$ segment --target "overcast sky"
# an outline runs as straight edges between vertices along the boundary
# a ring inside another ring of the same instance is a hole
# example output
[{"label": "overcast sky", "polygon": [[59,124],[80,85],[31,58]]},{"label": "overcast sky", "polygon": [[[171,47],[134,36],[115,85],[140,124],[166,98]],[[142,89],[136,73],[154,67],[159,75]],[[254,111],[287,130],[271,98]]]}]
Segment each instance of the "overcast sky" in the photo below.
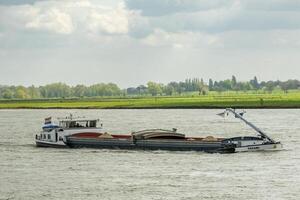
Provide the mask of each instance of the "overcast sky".
[{"label": "overcast sky", "polygon": [[234,74],[240,80],[248,80],[256,75],[261,80],[275,80],[300,79],[300,0],[142,0],[11,0],[0,0],[0,84],[11,85],[42,85],[54,82],[63,82],[71,85],[82,84],[88,85],[101,82],[113,82],[118,84],[122,87],[135,86],[152,81],[164,83],[182,80],[189,77],[202,77],[207,81],[208,77],[217,80],[229,78]]}]

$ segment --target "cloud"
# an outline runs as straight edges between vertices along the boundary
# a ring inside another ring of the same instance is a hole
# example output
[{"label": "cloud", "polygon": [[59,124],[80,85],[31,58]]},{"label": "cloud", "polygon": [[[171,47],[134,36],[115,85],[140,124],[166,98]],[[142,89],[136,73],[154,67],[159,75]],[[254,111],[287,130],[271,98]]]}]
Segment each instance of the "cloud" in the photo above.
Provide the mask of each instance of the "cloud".
[{"label": "cloud", "polygon": [[218,35],[212,35],[203,33],[187,32],[179,32],[175,33],[167,32],[159,29],[155,29],[153,33],[143,39],[142,40],[143,43],[151,46],[160,47],[171,47],[175,49],[188,48],[210,48],[219,47],[223,46],[222,42]]},{"label": "cloud", "polygon": [[96,34],[125,34],[128,32],[129,26],[128,18],[135,12],[131,11],[127,11],[124,4],[120,3],[115,6],[106,6],[98,3],[93,3],[88,0],[81,0],[77,1],[46,1],[36,2],[31,5],[27,4],[22,5],[4,6],[0,6],[0,27],[4,27],[4,29],[23,29],[29,31],[31,30],[44,32],[47,31],[51,33],[64,34],[70,34],[76,32],[82,32]]},{"label": "cloud", "polygon": [[300,29],[300,12],[294,12],[300,9],[300,2],[295,0],[286,1],[282,0],[272,0],[261,2],[257,0],[217,0],[213,1],[209,0],[154,0],[150,1],[146,0],[124,0],[108,1],[84,0],[73,1],[71,0],[62,1],[52,0],[35,1],[31,0],[26,1],[22,0],[16,6],[13,2],[10,6],[0,4],[0,30],[8,30],[21,29],[43,33],[70,34],[75,33],[99,35],[128,35],[137,39],[142,39],[152,34],[156,30],[160,30],[171,33],[182,32],[202,32],[214,34],[229,31],[241,30],[246,31],[255,30],[293,30]]},{"label": "cloud", "polygon": [[128,32],[129,27],[128,16],[130,13],[126,10],[122,4],[120,4],[117,8],[113,9],[106,9],[101,12],[98,11],[100,10],[92,10],[92,11],[88,16],[88,25],[87,23],[88,30],[95,33],[100,32],[110,34],[127,34]]},{"label": "cloud", "polygon": [[141,10],[142,15],[147,16],[158,16],[169,15],[174,13],[185,12],[183,13],[190,12],[195,12],[199,11],[204,10],[214,9],[229,5],[234,1],[232,0],[213,0],[215,1],[207,0],[153,0],[125,0],[126,4],[129,9],[137,10]]},{"label": "cloud", "polygon": [[39,1],[44,1],[42,0],[0,0],[0,5],[21,5],[28,4],[32,4]]},{"label": "cloud", "polygon": [[71,16],[66,13],[65,13],[58,9],[54,8],[51,9],[46,11],[42,13],[38,13],[32,20],[25,24],[25,27],[30,29],[43,30],[47,30],[58,33],[65,34],[69,34],[73,32],[74,27],[73,25]]},{"label": "cloud", "polygon": [[[296,3],[292,0],[288,3],[280,0],[274,0],[275,5],[266,2],[261,4],[257,1],[219,0],[215,1],[203,0],[196,1],[188,0],[172,0],[150,1],[142,0],[138,1],[132,0],[125,0],[126,5],[122,0],[114,1],[109,1],[83,0],[74,1],[70,0],[63,1],[40,1],[30,4],[26,1],[24,5],[0,6],[0,32],[2,36],[2,45],[25,46],[35,45],[42,47],[62,45],[70,40],[69,44],[78,40],[99,43],[114,43],[118,41],[137,42],[147,46],[177,49],[196,48],[251,48],[255,46],[287,46],[300,43],[291,32],[293,30],[297,31],[300,27],[300,12],[291,11],[292,7],[297,8]],[[285,30],[285,38],[279,34],[271,34],[272,31],[283,32]],[[151,9],[162,13],[150,13]],[[292,34],[293,41],[288,37]],[[265,34],[258,34],[261,30]],[[7,42],[4,38],[10,38]]]},{"label": "cloud", "polygon": [[255,10],[274,11],[299,11],[300,9],[300,4],[299,0],[268,0],[264,1],[258,0],[242,0],[241,3],[245,9],[251,10]]},{"label": "cloud", "polygon": [[218,10],[224,8],[229,8],[235,4],[239,4],[243,10],[253,10],[276,11],[300,11],[300,4],[299,0],[267,0],[263,1],[259,0],[201,0],[147,0],[125,0],[128,9],[137,10],[141,11],[142,15],[147,16],[157,16],[170,15],[176,13],[186,13],[203,11],[214,10]]},{"label": "cloud", "polygon": [[[79,82],[91,84],[99,81],[120,83],[129,86],[151,80],[163,81],[182,80],[187,77],[198,77],[223,79],[231,76],[233,71],[241,78],[252,78],[255,74],[265,79],[299,77],[300,19],[299,0],[268,0],[264,1],[254,0],[126,0],[47,0],[40,1],[26,0],[7,0],[5,4],[0,0],[0,77],[1,83],[22,84],[42,84],[46,82],[63,81],[76,84]],[[64,76],[72,70],[72,76]],[[27,80],[34,74],[34,79]]]},{"label": "cloud", "polygon": [[[186,0],[170,1],[166,0],[158,1],[142,1],[128,0],[127,3],[128,8],[140,10],[141,16],[135,20],[143,21],[141,23],[135,22],[136,26],[132,27],[133,30],[129,31],[135,35],[140,35],[137,33],[146,27],[147,33],[150,34],[156,29],[160,29],[168,32],[189,31],[212,33],[216,33],[236,30],[253,31],[259,30],[263,31],[272,30],[279,30],[283,29],[288,30],[295,30],[300,29],[300,12],[293,12],[300,7],[300,2],[292,1],[291,2],[278,0],[268,1],[261,4],[257,1],[250,1],[246,0],[240,1],[203,1],[198,5],[199,1],[190,1]],[[169,9],[168,5],[173,5]]]},{"label": "cloud", "polygon": [[231,7],[225,8],[212,9],[203,11],[182,13],[182,12],[164,16],[159,17],[153,17],[149,18],[149,21],[152,26],[156,28],[159,28],[174,32],[179,31],[200,31],[207,32],[218,31],[222,31],[227,28],[228,24],[235,19],[240,15],[240,4],[233,4]]}]

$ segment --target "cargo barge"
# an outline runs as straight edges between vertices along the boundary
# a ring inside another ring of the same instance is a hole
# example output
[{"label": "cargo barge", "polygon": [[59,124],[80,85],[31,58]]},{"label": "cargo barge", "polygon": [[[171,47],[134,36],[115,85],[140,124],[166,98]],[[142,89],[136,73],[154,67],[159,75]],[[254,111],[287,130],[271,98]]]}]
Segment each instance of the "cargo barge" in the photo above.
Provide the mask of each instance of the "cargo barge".
[{"label": "cargo barge", "polygon": [[171,130],[153,129],[148,130],[144,130],[132,133],[131,135],[118,135],[105,133],[101,134],[78,134],[72,135],[65,137],[65,144],[72,148],[90,148],[113,149],[125,149],[130,150],[134,149],[147,150],[158,150],[181,151],[194,151],[217,152],[234,152],[234,145],[222,142],[225,139],[221,138],[206,137],[206,138],[187,137],[183,134],[177,133],[175,129]]},{"label": "cargo barge", "polygon": [[183,151],[196,151],[228,153],[249,151],[272,150],[278,150],[282,148],[281,143],[273,140],[262,131],[250,122],[243,118],[243,113],[237,113],[234,109],[228,108],[224,112],[219,114],[221,116],[226,116],[231,112],[235,117],[240,119],[257,132],[258,136],[257,137],[249,136],[245,136],[229,138],[217,138],[210,136],[202,138],[198,137],[187,137],[181,133],[177,133],[176,129],[169,130],[155,129],[145,130],[134,132],[130,135],[120,135],[105,133],[81,133],[65,136],[63,140],[68,147],[75,148],[83,148],[81,147],[89,148],[112,149],[127,149],[156,150]]}]

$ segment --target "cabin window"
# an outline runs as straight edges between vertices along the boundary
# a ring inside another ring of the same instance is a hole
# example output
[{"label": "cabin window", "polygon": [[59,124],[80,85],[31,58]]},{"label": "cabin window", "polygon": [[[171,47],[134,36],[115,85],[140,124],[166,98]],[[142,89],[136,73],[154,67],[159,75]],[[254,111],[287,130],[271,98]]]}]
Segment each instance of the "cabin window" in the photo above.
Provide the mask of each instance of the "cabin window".
[{"label": "cabin window", "polygon": [[69,128],[73,128],[76,127],[76,123],[77,122],[73,121],[69,123]]},{"label": "cabin window", "polygon": [[49,133],[48,135],[48,139],[50,140],[51,139],[51,135]]},{"label": "cabin window", "polygon": [[96,121],[90,121],[89,124],[90,126],[88,127],[96,127]]},{"label": "cabin window", "polygon": [[73,121],[71,123],[70,121],[69,128],[86,127],[86,123],[85,122],[81,122]]},{"label": "cabin window", "polygon": [[60,135],[59,140],[59,141],[63,141],[63,139]]},{"label": "cabin window", "polygon": [[44,133],[43,135],[43,139],[46,139],[46,135]]},{"label": "cabin window", "polygon": [[60,122],[60,126],[66,128],[68,128],[68,123],[64,122]]},{"label": "cabin window", "polygon": [[82,120],[83,121],[79,120],[81,121],[69,121],[64,124],[61,125],[65,125],[66,128],[74,128],[89,127],[96,127],[97,123],[97,120],[88,121]]},{"label": "cabin window", "polygon": [[84,122],[77,122],[76,125],[76,127],[86,127],[86,123]]}]

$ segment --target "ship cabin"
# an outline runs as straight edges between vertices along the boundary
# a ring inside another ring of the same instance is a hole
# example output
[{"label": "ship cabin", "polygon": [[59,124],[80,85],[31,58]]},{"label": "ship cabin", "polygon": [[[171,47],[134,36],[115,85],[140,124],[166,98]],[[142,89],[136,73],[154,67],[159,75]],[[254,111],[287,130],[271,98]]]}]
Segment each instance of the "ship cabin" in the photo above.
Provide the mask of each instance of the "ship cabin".
[{"label": "ship cabin", "polygon": [[101,123],[99,128],[98,125],[99,119],[93,119],[79,118],[67,117],[65,118],[59,118],[58,121],[58,125],[53,123],[52,124],[51,118],[47,118],[45,119],[45,123],[40,134],[36,136],[36,140],[40,147],[41,146],[53,146],[58,144],[56,143],[61,143],[62,146],[63,144],[63,138],[68,135],[85,132],[97,132],[102,128],[102,124]]},{"label": "ship cabin", "polygon": [[[68,129],[84,129],[97,128],[97,124],[99,121],[99,119],[64,119],[59,121],[59,127],[60,127],[65,130]],[[102,124],[99,125],[102,127]]]},{"label": "ship cabin", "polygon": [[260,145],[264,143],[264,139],[261,137],[246,136],[244,137],[237,137],[229,138],[222,140],[222,143],[230,143],[234,144],[238,147],[244,146],[255,145]]}]

